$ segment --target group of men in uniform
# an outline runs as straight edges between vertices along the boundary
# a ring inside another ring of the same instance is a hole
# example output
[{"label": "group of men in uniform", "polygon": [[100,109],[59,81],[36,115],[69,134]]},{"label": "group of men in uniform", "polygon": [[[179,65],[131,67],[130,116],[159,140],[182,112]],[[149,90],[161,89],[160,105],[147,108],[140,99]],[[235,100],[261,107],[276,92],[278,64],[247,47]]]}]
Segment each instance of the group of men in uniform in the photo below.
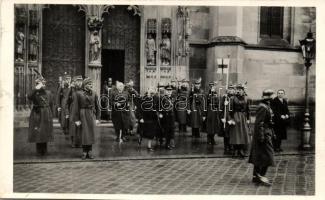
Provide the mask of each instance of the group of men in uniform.
[{"label": "group of men in uniform", "polygon": [[92,146],[95,141],[95,137],[96,123],[99,123],[100,112],[97,94],[92,89],[92,80],[89,78],[84,78],[81,76],[76,76],[71,79],[71,76],[65,74],[57,89],[56,98],[54,96],[50,91],[46,89],[46,80],[39,74],[35,81],[36,85],[35,87],[29,96],[29,100],[32,102],[33,106],[30,117],[29,124],[29,135],[28,140],[32,143],[36,143],[36,150],[39,155],[45,155],[47,152],[47,143],[53,141],[53,118],[56,113],[62,128],[63,132],[67,137],[68,140],[70,135],[70,138],[72,147],[81,147],[83,150],[82,159],[93,159]]},{"label": "group of men in uniform", "polygon": [[[265,176],[268,166],[274,165],[273,151],[281,151],[281,140],[286,138],[286,126],[289,116],[287,104],[283,97],[285,90],[278,90],[278,98],[272,99],[273,91],[269,90],[263,91],[262,100],[258,106],[253,135],[249,129],[250,117],[249,105],[246,95],[245,86],[241,84],[228,86],[225,94],[221,95],[220,90],[214,82],[209,84],[209,89],[206,94],[201,87],[201,79],[197,79],[190,88],[187,80],[182,80],[178,86],[175,82],[165,85],[159,84],[157,88],[150,87],[144,95],[140,95],[134,88],[133,80],[125,84],[118,81],[107,90],[107,100],[108,112],[110,112],[116,135],[116,142],[128,142],[128,136],[133,135],[136,128],[139,135],[138,141],[139,146],[144,138],[148,140],[147,149],[154,152],[152,143],[155,138],[158,145],[169,150],[175,148],[174,136],[175,132],[175,122],[177,122],[180,133],[187,132],[187,126],[191,126],[192,138],[201,138],[201,132],[207,132],[207,145],[215,145],[215,134],[224,138],[224,152],[240,158],[244,158],[248,149],[248,145],[251,144],[249,162],[254,164],[253,182],[270,185],[269,181]],[[71,142],[72,147],[82,147],[82,159],[93,159],[92,146],[95,141],[96,126],[99,122],[101,110],[101,102],[97,95],[92,88],[92,79],[79,76],[72,77],[65,74],[57,89],[56,99],[49,91],[45,89],[46,81],[41,75],[37,76],[35,89],[30,93],[29,98],[33,105],[30,117],[29,130],[29,142],[36,143],[37,154],[44,155],[47,151],[47,142],[53,141],[53,113],[57,113],[63,132]]]},{"label": "group of men in uniform", "polygon": [[[240,85],[234,86],[229,86],[226,94],[222,95],[214,82],[209,83],[209,90],[206,94],[201,87],[201,77],[193,83],[190,89],[189,82],[185,80],[178,82],[172,82],[168,84],[158,84],[157,88],[149,87],[145,94],[141,96],[133,87],[133,80],[125,84],[121,82],[117,81],[115,85],[110,85],[104,92],[108,97],[105,106],[108,106],[107,112],[110,112],[116,135],[116,140],[120,142],[128,141],[128,136],[133,132],[136,126],[140,137],[138,142],[141,143],[143,138],[148,139],[148,150],[153,151],[152,140],[156,139],[158,145],[167,147],[165,149],[173,149],[175,146],[174,138],[175,132],[175,122],[177,122],[179,133],[183,133],[187,132],[187,126],[191,126],[192,138],[201,138],[201,132],[207,132],[207,143],[214,146],[216,143],[214,138],[216,134],[220,136],[224,137],[224,148],[226,154],[232,153],[233,148],[239,151],[238,155],[245,156],[240,150],[247,147],[248,143],[248,127],[245,119],[249,120],[249,114],[248,105],[244,90],[244,86]],[[235,122],[244,129],[234,129]],[[238,136],[238,131],[244,132]],[[245,113],[244,118],[240,113]],[[239,125],[244,122],[245,124]]]}]

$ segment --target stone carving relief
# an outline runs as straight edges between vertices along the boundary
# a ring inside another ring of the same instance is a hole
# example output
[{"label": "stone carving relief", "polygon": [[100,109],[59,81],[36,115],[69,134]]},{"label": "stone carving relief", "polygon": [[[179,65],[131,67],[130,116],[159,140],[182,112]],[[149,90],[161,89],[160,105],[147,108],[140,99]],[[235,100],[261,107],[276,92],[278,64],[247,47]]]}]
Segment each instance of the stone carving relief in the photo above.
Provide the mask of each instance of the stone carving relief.
[{"label": "stone carving relief", "polygon": [[156,66],[156,51],[157,53],[156,44],[156,35],[157,23],[156,19],[148,19],[147,24],[147,37],[145,46],[146,52],[147,67],[148,66]]},{"label": "stone carving relief", "polygon": [[190,12],[189,8],[182,6],[178,6],[177,14],[178,22],[178,33],[177,31],[178,37],[178,46],[177,50],[178,52],[178,56],[180,56],[184,57],[188,56],[190,51],[188,38],[191,34],[192,30],[191,29],[190,16]]},{"label": "stone carving relief", "polygon": [[171,63],[171,19],[169,18],[163,18],[161,23],[162,29],[162,38],[160,46],[160,51],[161,55],[160,56],[162,65],[170,65]]},{"label": "stone carving relief", "polygon": [[99,32],[102,27],[103,23],[103,19],[101,19],[96,16],[90,16],[87,21],[88,28],[90,32],[89,47],[89,59],[90,63],[99,62],[100,62],[101,46],[101,39],[99,33]]}]

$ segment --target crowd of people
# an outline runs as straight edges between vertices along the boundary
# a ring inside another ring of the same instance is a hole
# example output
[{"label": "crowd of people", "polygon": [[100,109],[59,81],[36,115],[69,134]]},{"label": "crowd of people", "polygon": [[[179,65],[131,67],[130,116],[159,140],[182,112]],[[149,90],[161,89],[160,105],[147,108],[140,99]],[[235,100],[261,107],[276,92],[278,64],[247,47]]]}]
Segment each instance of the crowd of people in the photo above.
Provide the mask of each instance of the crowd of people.
[{"label": "crowd of people", "polygon": [[100,123],[100,115],[104,113],[113,123],[117,142],[128,142],[131,135],[137,135],[139,146],[146,138],[148,152],[163,148],[170,150],[176,148],[174,139],[176,130],[180,133],[186,133],[191,126],[191,135],[193,139],[203,137],[202,132],[206,133],[207,145],[216,145],[215,136],[224,137],[224,153],[237,158],[243,158],[249,154],[249,162],[254,164],[253,182],[270,185],[269,181],[265,176],[268,166],[274,165],[273,151],[281,151],[281,140],[286,139],[286,129],[289,119],[289,113],[287,103],[284,97],[285,93],[283,89],[278,90],[276,98],[272,98],[273,90],[263,90],[262,99],[257,108],[254,128],[250,129],[250,111],[249,101],[243,84],[229,85],[226,91],[223,95],[215,82],[209,83],[209,89],[206,93],[201,87],[201,79],[196,79],[190,87],[189,81],[185,80],[164,85],[160,84],[156,87],[149,87],[143,96],[134,89],[133,80],[125,84],[118,81],[113,85],[111,79],[107,83],[100,98],[93,90],[92,79],[79,76],[72,77],[65,74],[59,84],[55,95],[45,88],[46,80],[40,75],[36,80],[36,85],[29,98],[33,105],[30,117],[29,130],[29,142],[36,143],[36,150],[39,155],[45,155],[47,151],[47,142],[53,141],[53,116],[57,116],[64,134],[71,140],[71,146],[75,148],[82,147],[82,159],[93,159],[92,146],[95,142],[96,124]]}]

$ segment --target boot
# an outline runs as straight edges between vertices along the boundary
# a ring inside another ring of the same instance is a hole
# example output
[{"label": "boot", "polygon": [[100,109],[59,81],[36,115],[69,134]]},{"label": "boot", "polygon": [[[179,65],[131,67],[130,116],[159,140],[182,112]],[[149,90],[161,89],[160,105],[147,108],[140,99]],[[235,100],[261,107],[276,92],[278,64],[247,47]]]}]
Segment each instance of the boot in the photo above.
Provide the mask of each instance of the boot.
[{"label": "boot", "polygon": [[90,159],[94,159],[94,157],[91,150],[90,152],[89,150],[87,158],[88,157]]},{"label": "boot", "polygon": [[82,154],[82,158],[81,156],[82,160],[85,160],[87,158],[87,154],[88,153],[84,152]]}]

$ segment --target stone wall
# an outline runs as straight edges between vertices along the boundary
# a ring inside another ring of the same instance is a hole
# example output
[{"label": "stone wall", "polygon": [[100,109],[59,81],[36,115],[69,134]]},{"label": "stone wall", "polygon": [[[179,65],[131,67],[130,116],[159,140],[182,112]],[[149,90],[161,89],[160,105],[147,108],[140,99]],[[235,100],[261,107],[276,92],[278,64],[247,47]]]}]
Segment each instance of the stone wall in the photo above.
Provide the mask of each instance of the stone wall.
[{"label": "stone wall", "polygon": [[[302,105],[304,101],[305,85],[305,66],[304,68],[302,57],[300,52],[277,51],[267,50],[255,50],[246,49],[245,52],[244,66],[242,76],[240,79],[248,81],[248,85],[247,94],[253,99],[259,99],[263,90],[266,88],[270,88],[276,90],[281,88],[286,90],[286,95],[291,105]],[[315,102],[315,65],[313,65],[310,70],[310,93],[311,103]]]}]

